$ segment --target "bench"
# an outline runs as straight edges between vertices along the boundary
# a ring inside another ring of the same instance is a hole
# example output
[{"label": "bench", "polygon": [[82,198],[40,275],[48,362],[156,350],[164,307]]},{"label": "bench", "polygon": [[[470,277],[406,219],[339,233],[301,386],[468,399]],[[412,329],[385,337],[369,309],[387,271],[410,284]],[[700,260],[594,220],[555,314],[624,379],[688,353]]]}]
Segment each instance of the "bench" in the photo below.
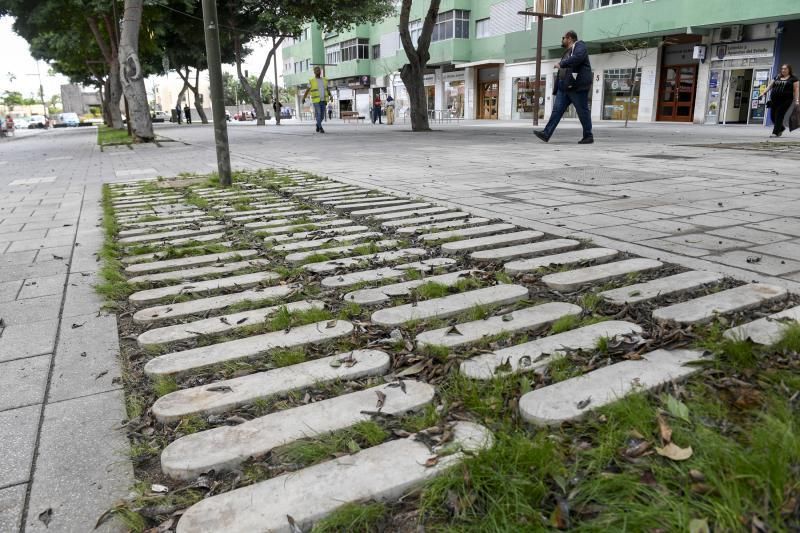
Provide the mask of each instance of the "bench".
[{"label": "bench", "polygon": [[365,120],[365,117],[354,111],[342,111],[340,114],[342,121],[355,120]]}]

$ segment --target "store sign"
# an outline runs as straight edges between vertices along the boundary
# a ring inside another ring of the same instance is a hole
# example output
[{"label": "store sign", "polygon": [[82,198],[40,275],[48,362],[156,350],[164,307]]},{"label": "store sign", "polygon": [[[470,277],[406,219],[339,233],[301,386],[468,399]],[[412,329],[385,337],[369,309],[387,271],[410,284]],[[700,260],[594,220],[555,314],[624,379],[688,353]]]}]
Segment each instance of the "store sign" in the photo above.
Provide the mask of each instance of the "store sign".
[{"label": "store sign", "polygon": [[448,72],[443,74],[443,80],[446,82],[457,81],[461,81],[465,79],[465,75],[464,71],[456,71],[452,72]]},{"label": "store sign", "polygon": [[428,74],[424,76],[424,84],[425,86],[434,85],[435,83],[435,74]]},{"label": "store sign", "polygon": [[356,89],[370,86],[370,76],[361,76],[355,79],[349,80],[347,87]]},{"label": "store sign", "polygon": [[761,41],[755,41],[736,43],[718,44],[713,46],[711,57],[712,60],[730,60],[759,57],[772,57],[774,54],[775,40],[763,40]]}]

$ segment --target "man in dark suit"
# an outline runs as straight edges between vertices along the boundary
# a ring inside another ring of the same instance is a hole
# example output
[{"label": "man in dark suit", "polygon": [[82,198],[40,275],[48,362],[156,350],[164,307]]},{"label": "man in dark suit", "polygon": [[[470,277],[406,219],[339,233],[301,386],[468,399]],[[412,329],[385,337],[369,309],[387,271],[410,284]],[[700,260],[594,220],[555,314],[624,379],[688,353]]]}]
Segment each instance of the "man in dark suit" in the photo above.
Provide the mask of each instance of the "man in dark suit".
[{"label": "man in dark suit", "polygon": [[590,144],[594,142],[592,131],[591,117],[588,104],[589,92],[592,82],[592,72],[587,48],[585,43],[579,40],[575,31],[569,30],[562,38],[562,47],[567,49],[560,62],[554,66],[559,69],[557,82],[554,90],[555,100],[549,121],[544,130],[533,132],[542,142],[548,142],[570,104],[574,105],[583,129],[583,137],[578,144]]}]

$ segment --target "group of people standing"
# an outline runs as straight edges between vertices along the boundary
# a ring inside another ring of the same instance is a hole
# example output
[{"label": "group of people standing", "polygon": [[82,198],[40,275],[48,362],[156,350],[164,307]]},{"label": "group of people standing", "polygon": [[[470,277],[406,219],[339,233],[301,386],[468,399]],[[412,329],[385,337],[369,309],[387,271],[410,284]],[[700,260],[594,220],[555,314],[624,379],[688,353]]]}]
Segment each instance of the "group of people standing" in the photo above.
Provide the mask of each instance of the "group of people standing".
[{"label": "group of people standing", "polygon": [[192,124],[191,108],[186,103],[182,110],[179,102],[175,109],[175,116],[177,119],[177,121],[180,125],[182,122],[182,112],[187,124]]}]

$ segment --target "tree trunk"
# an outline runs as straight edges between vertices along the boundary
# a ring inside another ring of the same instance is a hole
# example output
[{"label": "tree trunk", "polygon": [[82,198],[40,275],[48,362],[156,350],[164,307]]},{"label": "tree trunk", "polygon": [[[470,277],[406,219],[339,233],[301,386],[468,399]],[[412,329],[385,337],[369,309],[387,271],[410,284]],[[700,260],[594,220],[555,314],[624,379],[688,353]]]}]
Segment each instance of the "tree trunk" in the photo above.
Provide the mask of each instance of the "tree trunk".
[{"label": "tree trunk", "polygon": [[123,91],[127,99],[130,112],[129,120],[135,137],[139,140],[145,142],[150,142],[154,140],[154,135],[144,80],[144,74],[138,54],[138,45],[143,5],[143,0],[125,0],[121,34],[119,47],[120,77]]},{"label": "tree trunk", "polygon": [[112,120],[110,112],[110,104],[109,100],[110,90],[110,79],[107,77],[103,84],[100,88],[101,108],[103,119],[106,126],[112,127]]},{"label": "tree trunk", "polygon": [[195,84],[191,88],[194,95],[195,107],[201,120],[201,124],[209,124],[208,119],[203,108],[203,104],[200,100],[199,89],[199,79],[200,69],[196,67]]},{"label": "tree trunk", "polygon": [[119,63],[116,62],[111,65],[109,79],[109,110],[111,121],[111,127],[115,129],[126,129],[122,117],[122,113],[120,107],[123,91],[120,76],[120,70]]},{"label": "tree trunk", "polygon": [[[120,69],[118,57],[118,48],[112,22],[107,14],[100,19],[86,16],[86,21],[109,69],[106,96],[107,125],[115,129],[124,129],[120,106],[122,95],[122,89],[120,81]],[[100,29],[99,22],[103,22],[106,32],[105,37]]]},{"label": "tree trunk", "polygon": [[[279,86],[277,59],[274,64],[274,77],[275,83],[274,83],[272,99],[273,105],[273,111],[275,114],[275,119],[276,125],[280,125],[281,118],[280,113],[281,109],[280,98],[280,90]],[[276,39],[272,37],[273,50],[277,49]]]},{"label": "tree trunk", "polygon": [[424,84],[424,71],[430,58],[429,49],[431,41],[432,32],[438,17],[438,13],[441,0],[431,0],[423,25],[415,47],[411,39],[409,27],[409,22],[412,0],[402,0],[400,15],[400,36],[402,45],[409,62],[401,68],[400,74],[408,92],[411,110],[412,131],[430,131],[427,109],[427,102]]},{"label": "tree trunk", "polygon": [[247,79],[240,75],[239,79],[247,94],[253,107],[256,111],[257,125],[261,126],[265,126],[266,122],[263,104],[260,94],[260,87],[254,87],[249,83]]},{"label": "tree trunk", "polygon": [[412,131],[416,132],[421,131],[430,131],[427,103],[427,97],[424,82],[424,71],[416,69],[410,64],[405,64],[400,71],[401,78],[406,88],[410,102],[410,115],[412,127]]}]

